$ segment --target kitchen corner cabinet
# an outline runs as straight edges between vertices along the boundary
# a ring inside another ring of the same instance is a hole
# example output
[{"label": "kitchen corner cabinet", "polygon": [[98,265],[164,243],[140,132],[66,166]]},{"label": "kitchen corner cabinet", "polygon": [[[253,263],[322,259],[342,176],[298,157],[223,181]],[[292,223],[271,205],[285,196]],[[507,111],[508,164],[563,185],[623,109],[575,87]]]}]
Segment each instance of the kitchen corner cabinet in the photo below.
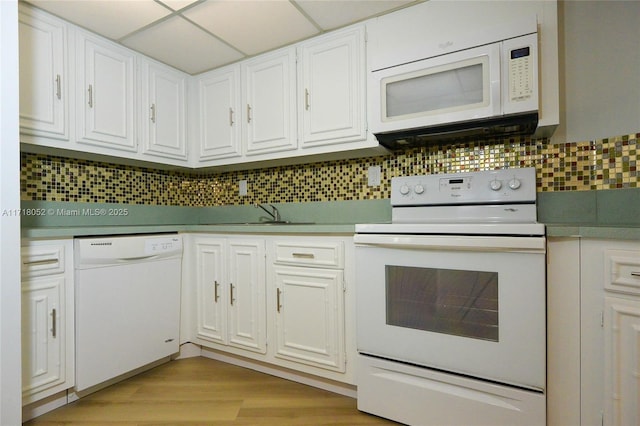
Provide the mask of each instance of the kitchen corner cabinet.
[{"label": "kitchen corner cabinet", "polygon": [[199,236],[194,240],[197,295],[197,335],[203,345],[219,349],[219,346],[209,344],[208,342],[263,354],[266,352],[265,276],[265,252],[264,241],[253,239]]},{"label": "kitchen corner cabinet", "polygon": [[242,104],[244,109],[244,124],[242,128],[242,137],[246,144],[245,154],[248,156],[297,149],[296,97],[296,81],[295,48],[284,48],[241,63],[241,73],[243,80]]},{"label": "kitchen corner cabinet", "polygon": [[20,128],[22,134],[33,140],[43,137],[61,141],[69,141],[70,135],[69,122],[70,104],[69,100],[71,80],[68,63],[68,28],[65,22],[38,10],[20,4],[19,11],[20,95]]},{"label": "kitchen corner cabinet", "polygon": [[111,150],[137,152],[137,143],[135,131],[136,102],[134,85],[135,83],[136,57],[133,52],[94,35],[78,30],[76,34],[76,53],[77,83],[76,87],[77,143],[103,147]]},{"label": "kitchen corner cabinet", "polygon": [[366,139],[366,90],[365,33],[363,25],[345,30],[339,31],[304,42],[298,48],[298,103],[300,137],[302,149],[362,140]]},{"label": "kitchen corner cabinet", "polygon": [[53,240],[49,241],[24,241],[22,247],[22,373],[23,405],[35,402],[70,388],[74,386],[74,292],[72,255],[73,251],[72,240]]},{"label": "kitchen corner cabinet", "polygon": [[195,108],[199,125],[195,133],[199,141],[195,150],[198,154],[198,160],[203,161],[230,158],[236,158],[242,156],[241,139],[241,128],[242,122],[240,90],[240,66],[235,64],[205,74],[197,78],[194,84],[194,91],[198,101]]},{"label": "kitchen corner cabinet", "polygon": [[344,372],[346,359],[345,346],[344,300],[343,296],[345,289],[343,245],[341,241],[285,241],[280,240],[273,242],[272,251],[274,257],[272,267],[272,293],[276,296],[274,302],[275,320],[275,357],[280,358],[340,372]]},{"label": "kitchen corner cabinet", "polygon": [[140,116],[143,135],[142,154],[151,156],[187,160],[186,94],[187,75],[163,65],[147,60],[141,60],[141,80],[142,96]]}]

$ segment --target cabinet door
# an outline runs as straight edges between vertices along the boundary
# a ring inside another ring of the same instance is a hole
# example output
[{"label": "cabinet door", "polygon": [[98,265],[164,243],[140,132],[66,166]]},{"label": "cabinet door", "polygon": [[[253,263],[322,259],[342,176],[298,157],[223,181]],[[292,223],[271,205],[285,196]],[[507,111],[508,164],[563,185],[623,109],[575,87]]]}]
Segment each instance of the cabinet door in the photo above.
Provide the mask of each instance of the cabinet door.
[{"label": "cabinet door", "polygon": [[277,313],[276,322],[277,333],[276,338],[276,356],[327,369],[344,372],[345,370],[343,276],[343,271],[326,269],[302,268],[291,268],[276,266],[275,271],[276,303],[275,309]]},{"label": "cabinet door", "polygon": [[229,345],[261,353],[266,353],[266,322],[265,289],[265,250],[263,241],[241,240],[229,240],[229,249]]},{"label": "cabinet door", "polygon": [[197,88],[200,98],[199,108],[200,120],[200,129],[199,160],[207,160],[237,157],[241,155],[241,134],[240,129],[241,125],[240,106],[240,67],[238,65],[210,73],[199,79]]},{"label": "cabinet door", "polygon": [[225,279],[226,272],[225,267],[225,240],[208,238],[196,241],[197,295],[197,334],[199,338],[223,344],[227,344],[227,312],[228,294],[226,290]]},{"label": "cabinet door", "polygon": [[67,72],[67,27],[63,22],[20,4],[19,21],[20,77],[20,124],[22,133],[43,136],[63,140],[69,140],[68,112],[69,108],[69,80]]},{"label": "cabinet door", "polygon": [[64,317],[63,295],[64,289],[64,276],[59,275],[51,277],[40,277],[27,280],[22,283],[22,372],[23,397],[65,382],[65,359],[64,328],[65,322],[60,320]]},{"label": "cabinet door", "polygon": [[141,112],[143,127],[145,132],[143,153],[149,155],[187,160],[186,107],[186,76],[165,66],[145,61],[143,77],[143,103]]},{"label": "cabinet door", "polygon": [[604,425],[640,425],[640,413],[638,403],[640,399],[640,383],[639,379],[640,357],[640,300],[630,300],[613,297],[605,297],[605,317],[604,321],[605,337],[605,402]]},{"label": "cabinet door", "polygon": [[78,73],[76,86],[78,125],[78,143],[94,145],[125,151],[137,151],[137,146],[134,131],[135,104],[134,87],[135,57],[131,52],[106,41],[78,31],[77,46],[77,61]]},{"label": "cabinet door", "polygon": [[295,69],[295,51],[292,47],[242,63],[242,70],[244,82],[243,108],[245,108],[243,140],[246,144],[246,155],[251,155],[295,149],[297,145],[295,103],[296,82]]},{"label": "cabinet door", "polygon": [[365,72],[365,57],[364,28],[360,27],[346,32],[341,32],[306,43],[300,49],[301,60],[298,65],[300,78],[299,93],[299,120],[301,124],[302,148],[361,140],[366,138]]}]

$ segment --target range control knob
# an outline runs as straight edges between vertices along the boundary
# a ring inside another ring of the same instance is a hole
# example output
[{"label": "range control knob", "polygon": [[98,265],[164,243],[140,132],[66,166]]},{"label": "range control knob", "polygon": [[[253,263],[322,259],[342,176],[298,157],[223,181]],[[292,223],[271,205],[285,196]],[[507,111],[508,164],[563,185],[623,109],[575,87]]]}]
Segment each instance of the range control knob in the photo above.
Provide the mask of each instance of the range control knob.
[{"label": "range control knob", "polygon": [[405,184],[403,184],[400,188],[400,192],[402,195],[406,195],[409,194],[410,190],[409,186]]},{"label": "range control knob", "polygon": [[502,187],[502,182],[496,179],[495,179],[490,182],[490,186],[491,190],[496,191],[500,190]]},{"label": "range control knob", "polygon": [[521,181],[515,177],[509,181],[508,186],[513,190],[517,190],[521,185]]},{"label": "range control knob", "polygon": [[423,186],[424,185],[418,184],[414,187],[414,191],[416,194],[420,194],[424,193],[425,190]]}]

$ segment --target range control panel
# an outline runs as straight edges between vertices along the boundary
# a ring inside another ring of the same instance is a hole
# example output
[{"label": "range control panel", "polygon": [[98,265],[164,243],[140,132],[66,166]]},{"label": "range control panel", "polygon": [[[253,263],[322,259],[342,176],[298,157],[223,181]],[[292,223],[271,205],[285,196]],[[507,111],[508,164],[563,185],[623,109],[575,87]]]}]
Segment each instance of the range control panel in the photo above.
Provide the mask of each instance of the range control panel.
[{"label": "range control panel", "polygon": [[536,173],[535,168],[515,168],[485,171],[438,175],[423,175],[392,178],[391,187],[391,206],[418,206],[472,204],[532,203],[536,201]]}]

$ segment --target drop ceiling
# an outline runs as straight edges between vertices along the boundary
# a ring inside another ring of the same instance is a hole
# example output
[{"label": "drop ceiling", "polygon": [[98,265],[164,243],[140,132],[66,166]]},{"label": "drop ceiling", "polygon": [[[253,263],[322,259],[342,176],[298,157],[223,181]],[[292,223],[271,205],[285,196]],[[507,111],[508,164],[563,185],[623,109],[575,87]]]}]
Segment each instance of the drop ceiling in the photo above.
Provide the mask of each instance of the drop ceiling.
[{"label": "drop ceiling", "polygon": [[287,45],[357,22],[418,3],[425,0],[27,0],[31,4],[77,25],[190,74],[196,74]]}]

